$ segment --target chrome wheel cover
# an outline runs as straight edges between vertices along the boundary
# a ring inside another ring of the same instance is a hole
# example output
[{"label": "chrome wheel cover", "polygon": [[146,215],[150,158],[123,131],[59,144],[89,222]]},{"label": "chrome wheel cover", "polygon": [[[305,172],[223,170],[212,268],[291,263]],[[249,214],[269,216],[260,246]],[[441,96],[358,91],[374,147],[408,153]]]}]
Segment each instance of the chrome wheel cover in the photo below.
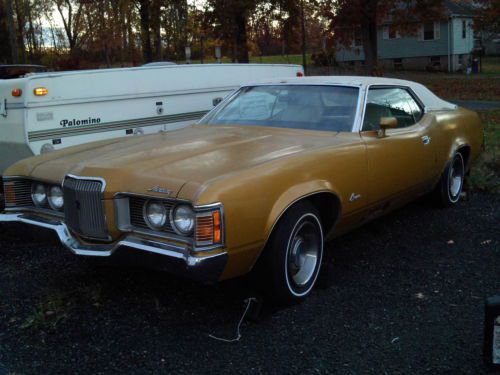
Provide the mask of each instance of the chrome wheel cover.
[{"label": "chrome wheel cover", "polygon": [[302,288],[311,282],[311,286],[303,294],[307,293],[311,288],[318,273],[318,269],[321,262],[323,246],[323,241],[321,227],[316,217],[312,215],[304,215],[297,223],[292,233],[288,243],[287,254],[287,261],[286,268],[288,282],[293,289],[298,288]]},{"label": "chrome wheel cover", "polygon": [[463,158],[458,152],[452,162],[449,173],[448,178],[448,192],[450,200],[454,203],[458,201],[462,190],[464,178],[464,169]]}]

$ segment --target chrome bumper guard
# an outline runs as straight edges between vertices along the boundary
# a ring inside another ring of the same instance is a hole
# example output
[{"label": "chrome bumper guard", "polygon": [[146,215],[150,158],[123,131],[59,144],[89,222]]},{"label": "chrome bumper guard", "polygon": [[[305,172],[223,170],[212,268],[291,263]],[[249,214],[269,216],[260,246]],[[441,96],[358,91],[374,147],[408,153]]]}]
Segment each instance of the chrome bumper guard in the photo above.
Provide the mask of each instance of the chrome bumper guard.
[{"label": "chrome bumper guard", "polygon": [[[227,252],[213,255],[201,256],[193,256],[187,246],[181,246],[144,239],[133,235],[129,235],[123,239],[113,244],[95,244],[89,245],[80,243],[70,232],[65,224],[59,220],[47,218],[27,213],[2,213],[0,217],[0,222],[19,222],[49,229],[55,231],[63,245],[76,255],[92,257],[125,258],[129,255],[141,255],[136,250],[143,252],[142,255],[150,255],[151,267],[164,269],[172,273],[203,282],[214,282],[218,280],[227,262]],[[130,250],[134,250],[131,254]]]}]

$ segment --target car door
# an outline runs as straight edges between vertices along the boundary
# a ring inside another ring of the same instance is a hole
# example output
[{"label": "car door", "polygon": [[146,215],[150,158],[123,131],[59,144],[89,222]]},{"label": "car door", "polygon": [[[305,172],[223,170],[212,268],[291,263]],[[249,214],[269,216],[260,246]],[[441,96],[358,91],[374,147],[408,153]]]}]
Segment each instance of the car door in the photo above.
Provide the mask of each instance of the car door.
[{"label": "car door", "polygon": [[[435,161],[432,140],[428,134],[429,116],[424,115],[424,108],[412,91],[406,87],[384,86],[373,86],[368,89],[361,135],[366,145],[368,183],[369,187],[369,203],[383,211],[393,202],[400,200],[408,200],[429,188],[433,165]],[[397,127],[386,131],[385,136],[381,136],[379,124],[382,117],[393,117],[397,119]]]}]

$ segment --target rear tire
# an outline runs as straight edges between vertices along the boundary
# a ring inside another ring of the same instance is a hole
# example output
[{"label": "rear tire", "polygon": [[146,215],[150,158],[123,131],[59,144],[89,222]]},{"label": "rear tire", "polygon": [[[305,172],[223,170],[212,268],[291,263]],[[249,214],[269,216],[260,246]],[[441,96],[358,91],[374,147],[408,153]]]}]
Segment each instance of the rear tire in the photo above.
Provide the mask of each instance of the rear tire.
[{"label": "rear tire", "polygon": [[263,276],[262,290],[273,303],[280,305],[292,305],[304,300],[311,292],[317,280],[323,258],[324,240],[319,213],[310,203],[300,202],[289,209],[279,221],[273,231],[259,262],[261,267],[257,267],[259,273],[263,271],[259,278]]},{"label": "rear tire", "polygon": [[434,192],[434,196],[437,203],[442,207],[451,207],[459,201],[464,186],[465,172],[465,166],[463,156],[458,151],[450,161],[444,171]]}]

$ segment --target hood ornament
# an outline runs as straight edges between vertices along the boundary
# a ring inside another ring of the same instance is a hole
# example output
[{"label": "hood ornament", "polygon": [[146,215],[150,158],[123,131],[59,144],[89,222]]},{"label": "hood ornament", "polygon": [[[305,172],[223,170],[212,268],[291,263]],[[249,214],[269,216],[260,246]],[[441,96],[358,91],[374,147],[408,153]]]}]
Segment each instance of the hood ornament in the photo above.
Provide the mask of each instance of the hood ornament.
[{"label": "hood ornament", "polygon": [[172,192],[173,191],[159,186],[158,185],[153,187],[149,189],[148,188],[148,192],[153,192],[163,194],[170,196],[170,195]]}]

